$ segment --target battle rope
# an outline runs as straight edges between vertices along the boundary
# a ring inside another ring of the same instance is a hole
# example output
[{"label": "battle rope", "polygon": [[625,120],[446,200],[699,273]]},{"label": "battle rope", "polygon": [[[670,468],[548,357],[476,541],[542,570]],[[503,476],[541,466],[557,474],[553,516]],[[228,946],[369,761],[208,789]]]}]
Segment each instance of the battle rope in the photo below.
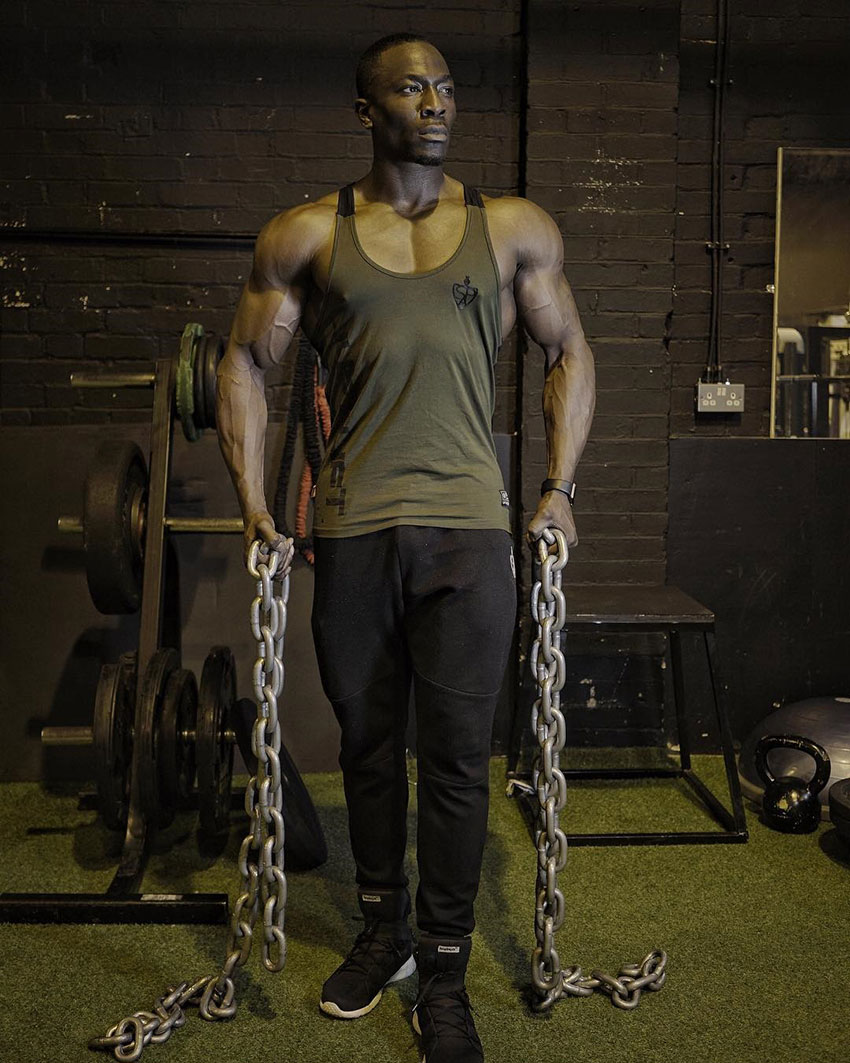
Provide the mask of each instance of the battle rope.
[{"label": "battle rope", "polygon": [[[540,746],[533,765],[531,786],[518,784],[538,796],[539,808],[536,836],[537,862],[535,923],[536,946],[532,958],[532,982],[535,995],[534,1010],[547,1011],[562,995],[589,996],[596,990],[608,994],[614,1006],[628,1010],[637,1007],[643,990],[660,991],[666,979],[666,952],[654,949],[640,964],[624,964],[615,978],[596,969],[586,978],[578,966],[562,969],[554,938],[565,920],[566,906],[557,878],[567,862],[567,838],[558,819],[566,803],[566,779],[560,767],[560,755],[566,744],[566,722],[559,703],[566,676],[566,660],[560,644],[566,617],[566,602],[562,587],[562,572],[569,558],[566,540],[559,528],[547,528],[538,542],[539,579],[534,583],[531,596],[531,613],[537,628],[529,663],[537,681],[538,693],[532,708],[531,725]],[[509,793],[517,786],[516,780],[510,780]]]},{"label": "battle rope", "polygon": [[[307,516],[312,488],[317,479],[322,460],[322,451],[330,432],[330,413],[320,377],[319,360],[314,350],[306,339],[302,337],[297,354],[282,455],[272,513],[276,526],[285,536],[293,538],[297,552],[313,563],[312,539],[307,535]],[[296,516],[294,528],[290,528],[287,519],[287,502],[299,428],[302,432],[305,460],[300,476],[296,504]]]},{"label": "battle rope", "polygon": [[248,781],[244,804],[251,826],[240,847],[238,864],[241,875],[241,891],[232,913],[224,963],[217,973],[171,987],[156,1001],[151,1011],[138,1011],[109,1028],[104,1036],[90,1040],[89,1048],[112,1051],[116,1060],[137,1061],[148,1043],[161,1043],[186,1022],[185,1006],[197,1005],[204,1020],[231,1019],[237,1008],[233,977],[236,969],[244,965],[250,956],[257,913],[262,910],[263,934],[262,963],[272,973],[283,969],[287,955],[284,926],[287,885],[284,870],[284,830],[282,780],[280,760],[281,732],[277,703],[284,685],[283,645],[286,627],[289,575],[277,576],[288,545],[272,550],[258,541],[252,544],[247,570],[256,581],[257,593],[251,605],[250,624],[259,649],[252,674],[257,713],[252,735],[252,748],[258,760],[257,773]]}]

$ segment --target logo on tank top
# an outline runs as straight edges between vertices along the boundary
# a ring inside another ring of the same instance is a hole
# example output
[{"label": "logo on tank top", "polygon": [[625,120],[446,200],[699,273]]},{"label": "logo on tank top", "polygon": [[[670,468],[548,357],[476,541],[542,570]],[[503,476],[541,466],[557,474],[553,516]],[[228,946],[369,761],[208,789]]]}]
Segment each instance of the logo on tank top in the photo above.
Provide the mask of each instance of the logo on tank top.
[{"label": "logo on tank top", "polygon": [[474,301],[478,294],[478,289],[470,284],[470,278],[467,274],[462,284],[458,283],[453,284],[453,297],[459,309],[463,309],[469,306]]}]

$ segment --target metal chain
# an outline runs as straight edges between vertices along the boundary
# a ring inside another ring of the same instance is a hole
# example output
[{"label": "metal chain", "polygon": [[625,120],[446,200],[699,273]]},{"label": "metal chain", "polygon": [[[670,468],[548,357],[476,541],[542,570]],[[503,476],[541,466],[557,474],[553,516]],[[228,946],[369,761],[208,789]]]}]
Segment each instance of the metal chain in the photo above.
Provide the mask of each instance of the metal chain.
[{"label": "metal chain", "polygon": [[558,886],[558,874],[565,869],[567,858],[567,838],[558,821],[566,802],[566,778],[560,766],[560,755],[566,744],[566,722],[559,702],[566,676],[566,664],[561,642],[566,616],[566,602],[562,587],[562,572],[569,558],[564,532],[556,528],[546,528],[538,541],[539,579],[534,583],[531,596],[531,615],[537,627],[529,662],[537,681],[538,695],[532,707],[531,725],[540,746],[534,762],[531,789],[537,796],[540,808],[536,835],[537,863],[535,925],[536,944],[532,959],[532,980],[536,998],[534,1008],[539,1011],[547,1010],[563,995],[590,996],[596,989],[609,995],[613,1004],[626,1010],[636,1007],[644,990],[659,991],[665,982],[667,955],[659,949],[648,954],[641,964],[624,964],[616,978],[594,969],[590,977],[583,977],[581,967],[562,968],[554,937],[565,921],[565,898]]},{"label": "metal chain", "polygon": [[245,792],[245,808],[249,818],[249,830],[241,845],[238,860],[242,889],[233,909],[224,962],[218,973],[169,988],[156,1002],[152,1011],[139,1011],[110,1027],[105,1036],[91,1039],[89,1048],[112,1051],[116,1060],[138,1061],[146,1044],[165,1042],[186,1020],[184,1008],[196,1004],[204,1020],[232,1019],[237,1009],[233,977],[236,969],[246,963],[251,953],[254,925],[261,908],[263,929],[262,962],[270,972],[282,971],[286,958],[284,927],[287,886],[284,870],[284,826],[280,758],[281,734],[277,703],[284,685],[283,649],[289,591],[289,575],[277,576],[290,544],[288,540],[274,550],[256,540],[251,547],[247,570],[257,581],[257,594],[251,605],[250,624],[259,649],[252,673],[257,715],[252,734],[252,748],[258,760],[257,774],[250,778]]}]

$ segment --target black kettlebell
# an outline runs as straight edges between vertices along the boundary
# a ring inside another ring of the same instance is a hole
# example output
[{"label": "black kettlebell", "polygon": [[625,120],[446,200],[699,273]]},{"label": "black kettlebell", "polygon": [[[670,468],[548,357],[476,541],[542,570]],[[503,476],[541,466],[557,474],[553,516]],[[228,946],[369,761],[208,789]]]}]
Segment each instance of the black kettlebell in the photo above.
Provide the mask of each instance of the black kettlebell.
[{"label": "black kettlebell", "polygon": [[[793,735],[774,735],[761,738],[755,749],[755,768],[765,784],[762,806],[765,821],[768,826],[780,831],[792,833],[807,833],[815,830],[821,818],[821,808],[818,795],[829,779],[831,768],[829,756],[823,747],[801,736]],[[775,748],[789,748],[798,750],[811,756],[816,764],[813,777],[807,781],[799,777],[788,775],[776,778],[767,765],[767,754]]]}]

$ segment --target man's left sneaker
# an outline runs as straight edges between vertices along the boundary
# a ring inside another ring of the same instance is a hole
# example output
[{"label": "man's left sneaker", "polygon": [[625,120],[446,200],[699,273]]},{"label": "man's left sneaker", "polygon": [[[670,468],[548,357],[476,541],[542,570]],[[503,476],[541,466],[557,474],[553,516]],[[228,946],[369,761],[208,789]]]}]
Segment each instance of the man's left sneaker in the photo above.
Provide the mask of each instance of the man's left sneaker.
[{"label": "man's left sneaker", "polygon": [[419,942],[418,959],[420,974],[420,992],[413,1009],[412,1024],[421,1041],[422,1063],[484,1063],[483,1049],[476,1030],[464,981],[471,945],[470,938],[438,938],[422,935]]}]

